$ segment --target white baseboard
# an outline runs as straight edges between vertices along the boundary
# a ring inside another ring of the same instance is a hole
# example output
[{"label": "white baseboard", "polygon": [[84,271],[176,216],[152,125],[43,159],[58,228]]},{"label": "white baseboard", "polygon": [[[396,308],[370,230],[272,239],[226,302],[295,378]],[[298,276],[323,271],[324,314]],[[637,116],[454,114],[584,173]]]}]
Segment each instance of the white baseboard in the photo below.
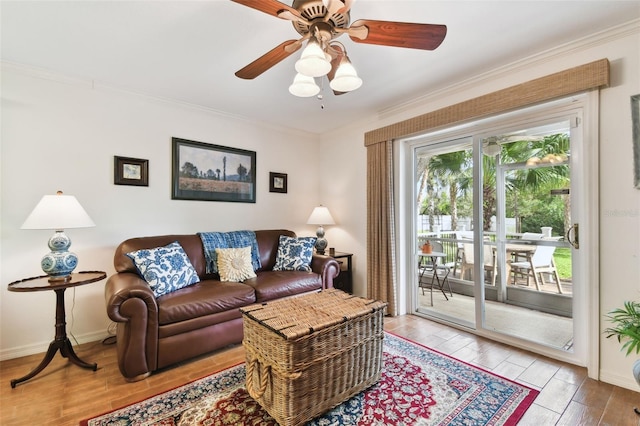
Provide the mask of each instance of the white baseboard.
[{"label": "white baseboard", "polygon": [[634,379],[630,368],[628,375],[621,375],[605,371],[600,370],[600,380],[604,382],[628,389],[636,392],[640,392],[640,388]]},{"label": "white baseboard", "polygon": [[[41,342],[19,347],[11,348],[0,351],[0,361],[2,361],[40,353],[45,353],[50,345],[51,341]],[[77,341],[80,344],[102,340],[108,336],[108,333],[104,331],[95,331],[97,332],[92,332],[81,335],[74,335],[75,341],[73,337],[69,336],[74,347]]]}]

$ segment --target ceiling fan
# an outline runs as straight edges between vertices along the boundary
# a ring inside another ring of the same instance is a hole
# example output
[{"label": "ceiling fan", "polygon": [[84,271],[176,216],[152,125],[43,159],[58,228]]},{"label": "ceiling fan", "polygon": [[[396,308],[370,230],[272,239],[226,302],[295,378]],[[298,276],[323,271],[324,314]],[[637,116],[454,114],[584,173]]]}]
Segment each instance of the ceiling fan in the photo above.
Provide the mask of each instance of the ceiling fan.
[{"label": "ceiling fan", "polygon": [[[312,78],[326,75],[335,94],[340,94],[356,89],[363,82],[358,77],[347,56],[345,47],[335,39],[346,33],[355,43],[360,43],[428,50],[435,50],[444,40],[447,30],[445,25],[410,23],[373,20],[358,20],[350,25],[350,10],[355,0],[294,0],[291,7],[276,0],[232,0],[232,1],[282,19],[291,21],[295,30],[300,34],[302,38],[285,41],[236,72],[237,77],[245,79],[254,79],[298,50],[307,40],[307,47],[303,50],[301,59],[296,64],[297,76],[289,90],[297,96],[313,96],[320,90]],[[302,92],[294,93],[294,86]]]}]

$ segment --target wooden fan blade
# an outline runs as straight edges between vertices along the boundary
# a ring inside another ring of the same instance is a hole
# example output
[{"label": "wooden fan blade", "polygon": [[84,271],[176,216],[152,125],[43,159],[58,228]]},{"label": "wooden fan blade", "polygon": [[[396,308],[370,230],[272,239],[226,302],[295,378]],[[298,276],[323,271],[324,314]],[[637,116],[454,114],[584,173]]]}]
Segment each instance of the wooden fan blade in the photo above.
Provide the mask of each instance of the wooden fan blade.
[{"label": "wooden fan blade", "polygon": [[[336,45],[332,45],[331,48],[335,54],[335,56],[331,54],[332,58],[331,63],[331,68],[327,75],[328,81],[331,82],[335,76],[337,69],[340,64],[340,62],[344,56],[344,51],[340,46]],[[341,92],[333,90],[334,95],[341,95],[348,92]]]},{"label": "wooden fan blade", "polygon": [[[355,42],[362,43],[419,49],[426,50],[434,50],[441,44],[446,35],[447,27],[443,25],[408,23],[386,21],[368,20],[359,20],[354,22],[348,32],[351,39]],[[362,31],[362,27],[366,27],[367,32]]]},{"label": "wooden fan blade", "polygon": [[287,40],[257,59],[235,73],[237,77],[245,79],[253,79],[269,69],[295,52],[300,48],[302,44],[300,40]]},{"label": "wooden fan blade", "polygon": [[285,4],[275,0],[230,0],[232,1],[268,14],[283,19],[290,20],[290,15],[286,14],[281,14],[278,12],[286,11],[293,15],[295,18],[304,19],[297,10]]}]

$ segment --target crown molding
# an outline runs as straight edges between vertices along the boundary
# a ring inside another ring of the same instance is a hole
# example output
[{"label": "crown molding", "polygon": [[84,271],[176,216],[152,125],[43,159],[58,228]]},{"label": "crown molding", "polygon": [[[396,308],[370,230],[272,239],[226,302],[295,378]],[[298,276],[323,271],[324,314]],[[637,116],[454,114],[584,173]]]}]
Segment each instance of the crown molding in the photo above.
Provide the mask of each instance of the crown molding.
[{"label": "crown molding", "polygon": [[576,53],[636,34],[640,34],[640,18],[581,38],[555,47],[528,57],[474,76],[468,79],[457,82],[412,99],[378,111],[378,119],[386,119],[408,111],[414,111],[430,101],[467,91],[471,88],[490,81],[499,79],[514,73],[522,71],[533,66],[546,63],[567,55]]},{"label": "crown molding", "polygon": [[119,87],[95,80],[68,75],[46,69],[8,61],[0,61],[0,69],[2,73],[7,72],[12,72],[34,78],[52,81],[58,83],[67,84],[86,89],[114,93],[123,96],[136,97],[153,103],[169,105],[182,108],[214,115],[234,120],[262,128],[303,138],[308,138],[311,136],[319,137],[319,135],[304,131],[283,126],[274,125],[270,123],[257,121],[248,117],[210,108],[200,105],[168,98],[161,97],[145,93]]}]

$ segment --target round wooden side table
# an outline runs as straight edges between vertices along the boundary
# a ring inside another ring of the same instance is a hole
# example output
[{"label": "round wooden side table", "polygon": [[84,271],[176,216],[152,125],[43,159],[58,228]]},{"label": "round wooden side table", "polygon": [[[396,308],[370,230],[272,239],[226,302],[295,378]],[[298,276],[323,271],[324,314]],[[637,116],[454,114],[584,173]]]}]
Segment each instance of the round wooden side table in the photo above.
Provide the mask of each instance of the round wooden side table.
[{"label": "round wooden side table", "polygon": [[11,380],[11,387],[14,388],[19,383],[23,382],[32,378],[42,371],[51,361],[59,349],[62,356],[78,366],[96,371],[98,367],[96,363],[90,364],[81,360],[75,353],[66,332],[66,319],[64,293],[67,288],[83,285],[99,281],[106,278],[106,273],[101,271],[86,271],[71,274],[68,279],[55,281],[50,281],[48,275],[29,278],[13,282],[8,285],[8,290],[16,292],[28,292],[54,290],[56,294],[56,309],[55,338],[50,344],[45,356],[41,362],[36,368],[26,375],[20,378]]}]

